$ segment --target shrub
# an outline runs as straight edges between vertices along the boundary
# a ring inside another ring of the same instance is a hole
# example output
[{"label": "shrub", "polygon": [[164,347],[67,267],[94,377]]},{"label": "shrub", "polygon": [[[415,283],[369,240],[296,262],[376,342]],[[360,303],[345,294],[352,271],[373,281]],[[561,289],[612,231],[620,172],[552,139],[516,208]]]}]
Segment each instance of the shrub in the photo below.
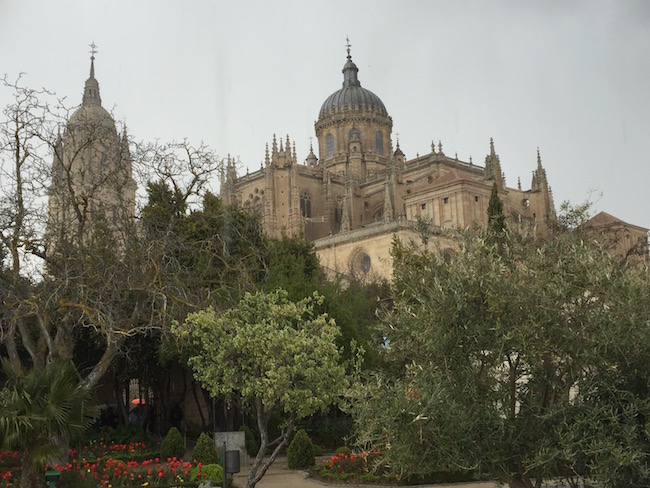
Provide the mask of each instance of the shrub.
[{"label": "shrub", "polygon": [[251,428],[246,425],[242,425],[240,429],[242,431],[245,433],[245,445],[248,456],[256,456],[258,452],[260,447],[257,438],[251,429]]},{"label": "shrub", "polygon": [[219,460],[214,441],[211,436],[202,432],[197,441],[193,451],[192,458],[205,464],[218,464]]},{"label": "shrub", "polygon": [[324,455],[325,451],[325,449],[322,445],[316,444],[312,442],[312,451],[314,456],[320,456]]},{"label": "shrub", "polygon": [[308,468],[314,465],[315,459],[310,439],[304,429],[300,429],[294,436],[289,446],[287,453],[287,464],[290,469],[303,469]]},{"label": "shrub", "polygon": [[210,481],[211,484],[215,486],[221,486],[223,479],[223,471],[222,467],[218,464],[207,464],[200,467],[191,468],[190,477],[192,481]]},{"label": "shrub", "polygon": [[182,435],[176,427],[172,427],[168,432],[166,436],[161,443],[160,450],[161,458],[164,459],[175,457],[181,460],[185,452],[185,447]]},{"label": "shrub", "polygon": [[336,455],[350,455],[352,452],[350,448],[346,446],[341,446],[343,447],[339,447],[336,451]]}]

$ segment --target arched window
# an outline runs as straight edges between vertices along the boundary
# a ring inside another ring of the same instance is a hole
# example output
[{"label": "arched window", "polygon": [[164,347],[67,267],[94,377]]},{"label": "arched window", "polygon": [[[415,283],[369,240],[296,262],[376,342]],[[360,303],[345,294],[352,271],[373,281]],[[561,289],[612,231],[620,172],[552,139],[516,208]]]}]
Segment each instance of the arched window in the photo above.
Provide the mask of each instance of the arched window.
[{"label": "arched window", "polygon": [[311,202],[310,195],[306,191],[301,194],[300,199],[300,209],[302,217],[311,218]]},{"label": "arched window", "polygon": [[384,151],[383,136],[382,132],[378,131],[375,135],[375,147],[377,154],[384,156]]},{"label": "arched window", "polygon": [[331,158],[334,154],[334,137],[331,133],[326,136],[326,158]]}]

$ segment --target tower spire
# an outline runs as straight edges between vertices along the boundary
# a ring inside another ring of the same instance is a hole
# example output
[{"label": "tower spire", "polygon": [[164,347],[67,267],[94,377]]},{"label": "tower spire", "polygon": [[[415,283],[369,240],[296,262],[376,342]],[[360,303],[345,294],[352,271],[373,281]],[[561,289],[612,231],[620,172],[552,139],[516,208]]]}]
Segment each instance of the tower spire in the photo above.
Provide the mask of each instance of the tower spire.
[{"label": "tower spire", "polygon": [[97,52],[97,45],[93,42],[89,45],[91,56],[90,74],[88,79],[86,80],[82,102],[82,106],[97,105],[101,106],[101,99],[99,91],[99,84],[95,77],[95,70],[94,65],[95,55]]},{"label": "tower spire", "polygon": [[91,49],[90,54],[91,52],[91,57],[90,78],[94,80],[94,63],[95,57],[94,55],[98,52],[96,48],[99,47],[93,42],[88,46],[92,48]]},{"label": "tower spire", "polygon": [[343,86],[361,86],[357,76],[358,71],[357,67],[352,60],[350,51],[351,45],[348,38],[346,38],[347,57],[347,61],[342,71],[344,75],[344,79]]}]

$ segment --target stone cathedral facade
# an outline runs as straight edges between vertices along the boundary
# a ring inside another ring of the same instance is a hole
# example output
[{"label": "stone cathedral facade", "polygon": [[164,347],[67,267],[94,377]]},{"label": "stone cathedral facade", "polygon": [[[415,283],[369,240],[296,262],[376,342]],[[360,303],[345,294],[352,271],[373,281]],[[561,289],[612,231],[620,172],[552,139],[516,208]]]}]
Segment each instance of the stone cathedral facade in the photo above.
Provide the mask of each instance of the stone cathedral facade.
[{"label": "stone cathedral facade", "polygon": [[318,143],[318,156],[311,147],[306,159],[300,160],[289,137],[279,141],[275,138],[267,148],[264,166],[258,171],[238,177],[230,160],[221,182],[221,195],[224,201],[261,214],[265,231],[271,236],[302,235],[314,243],[322,264],[331,273],[389,276],[391,272],[390,247],[394,234],[404,240],[418,240],[418,225],[429,225],[433,234],[429,244],[441,247],[444,252],[453,252],[454,244],[449,230],[474,226],[487,227],[487,208],[492,187],[496,183],[506,216],[511,225],[544,235],[556,217],[552,193],[538,150],[537,161],[532,164],[532,180],[528,189],[507,187],[494,142],[490,140],[483,166],[445,154],[442,143],[432,144],[430,153],[408,159],[398,143],[393,145],[392,128],[393,122],[381,98],[362,86],[348,47],[347,59],[343,67],[343,86],[324,100],[315,125],[315,132]]},{"label": "stone cathedral facade", "polygon": [[[314,243],[322,265],[330,273],[389,277],[392,270],[390,251],[393,237],[419,243],[423,225],[431,234],[428,244],[452,255],[455,247],[453,230],[475,226],[487,227],[487,209],[492,187],[495,183],[510,227],[544,236],[556,219],[552,191],[538,150],[537,161],[531,161],[532,179],[528,188],[508,187],[493,140],[486,144],[486,155],[481,165],[445,154],[442,143],[432,144],[430,153],[408,159],[397,141],[393,146],[392,120],[382,100],[375,94],[362,86],[348,47],[341,88],[328,96],[322,104],[315,127],[319,155],[311,147],[306,157],[299,159],[293,142],[288,137],[267,144],[264,165],[259,171],[238,175],[233,162],[229,161],[221,177],[220,195],[223,201],[260,214],[265,232],[270,236],[301,235]],[[132,163],[126,131],[120,134],[112,117],[103,107],[94,65],[94,46],[89,75],[85,83],[81,106],[74,112],[55,145],[49,201],[48,245],[54,249],[73,231],[82,236],[101,220],[116,234],[135,218],[136,184],[132,175]],[[602,212],[590,220],[586,229],[593,233],[607,232],[612,252],[626,256],[641,248],[641,259],[647,259],[647,229],[625,223]]]}]

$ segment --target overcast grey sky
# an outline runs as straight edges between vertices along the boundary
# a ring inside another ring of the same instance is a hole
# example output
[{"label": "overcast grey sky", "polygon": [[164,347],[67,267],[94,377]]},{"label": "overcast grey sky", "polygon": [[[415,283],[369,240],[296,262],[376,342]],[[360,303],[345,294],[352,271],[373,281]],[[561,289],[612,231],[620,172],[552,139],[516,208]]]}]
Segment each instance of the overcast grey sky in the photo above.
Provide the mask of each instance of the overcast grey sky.
[{"label": "overcast grey sky", "polygon": [[[322,102],[341,86],[347,35],[362,86],[380,96],[392,118],[402,148],[408,158],[429,152],[432,139],[442,141],[444,153],[482,165],[492,136],[509,186],[516,187],[520,175],[523,189],[529,188],[538,146],[558,205],[565,199],[580,204],[593,190],[596,207],[631,223],[650,228],[650,169],[648,159],[650,136],[650,2],[641,0],[445,1],[363,1],[73,0],[0,0],[0,71],[11,78],[24,71],[29,86],[45,86],[78,105],[89,70],[89,43],[97,43],[96,70],[104,106],[126,125],[135,140],[167,140],[187,138],[196,143],[204,141],[220,155],[233,154],[252,170],[258,169],[274,133],[295,140],[299,159],[305,159]],[[5,106],[8,94],[0,89],[0,104]]]}]

